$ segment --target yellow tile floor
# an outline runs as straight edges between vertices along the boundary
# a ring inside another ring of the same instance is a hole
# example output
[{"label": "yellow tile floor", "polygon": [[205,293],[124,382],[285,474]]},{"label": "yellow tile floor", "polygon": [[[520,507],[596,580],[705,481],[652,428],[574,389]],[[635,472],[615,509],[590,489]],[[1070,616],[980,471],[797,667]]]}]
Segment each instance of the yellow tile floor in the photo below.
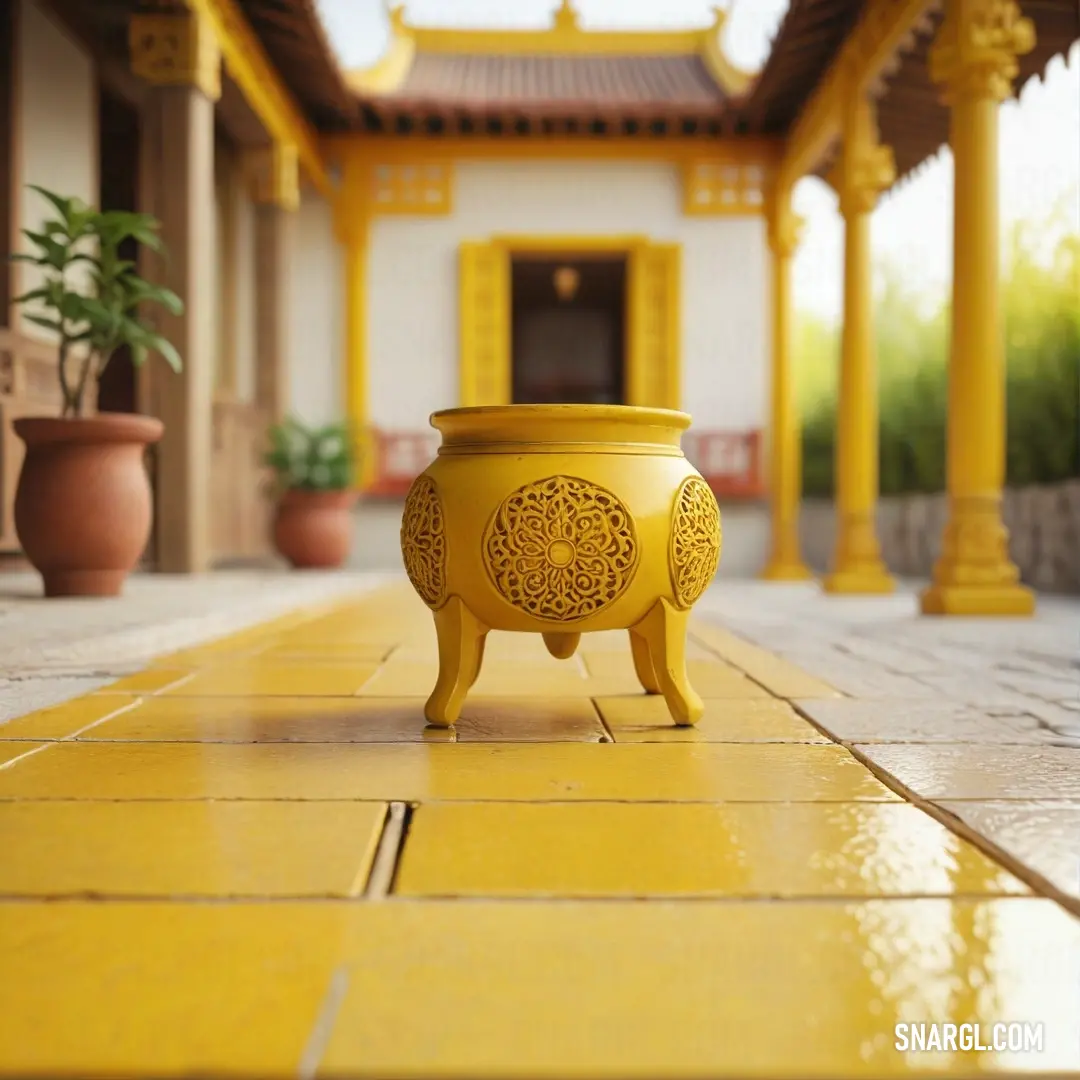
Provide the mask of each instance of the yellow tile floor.
[{"label": "yellow tile floor", "polygon": [[[820,680],[714,626],[695,626],[690,672],[708,707],[696,729],[674,729],[660,700],[639,692],[624,635],[594,635],[570,661],[554,661],[535,638],[492,635],[484,672],[454,731],[426,729],[421,708],[436,666],[430,614],[401,586],[336,607],[300,613],[170,657],[95,694],[0,725],[0,1071],[3,1075],[471,1077],[847,1077],[1080,1072],[1080,923],[1051,899],[1032,893],[1023,865],[1003,866],[896,792],[796,712],[789,699],[837,696]],[[958,1048],[911,1054],[895,1047],[897,1023],[1042,1023],[1042,1049],[980,1053]]]}]

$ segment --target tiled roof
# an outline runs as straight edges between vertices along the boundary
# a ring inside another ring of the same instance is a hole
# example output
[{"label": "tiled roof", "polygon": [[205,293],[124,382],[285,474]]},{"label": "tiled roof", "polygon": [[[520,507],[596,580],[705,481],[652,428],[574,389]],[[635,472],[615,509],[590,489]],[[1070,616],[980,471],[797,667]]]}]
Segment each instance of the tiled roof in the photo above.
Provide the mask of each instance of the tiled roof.
[{"label": "tiled roof", "polygon": [[695,55],[575,56],[543,55],[479,55],[418,52],[403,82],[391,92],[366,96],[369,102],[447,110],[462,109],[483,111],[504,109],[536,113],[573,108],[598,112],[680,113],[717,115],[727,97],[710,75],[702,59]]}]

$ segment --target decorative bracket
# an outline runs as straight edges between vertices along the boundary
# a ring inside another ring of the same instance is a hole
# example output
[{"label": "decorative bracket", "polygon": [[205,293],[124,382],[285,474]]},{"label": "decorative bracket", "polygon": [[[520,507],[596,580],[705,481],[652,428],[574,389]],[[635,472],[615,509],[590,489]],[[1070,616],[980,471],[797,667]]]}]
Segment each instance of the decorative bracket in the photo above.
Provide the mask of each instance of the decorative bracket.
[{"label": "decorative bracket", "polygon": [[208,19],[196,11],[183,14],[137,14],[132,16],[129,25],[129,41],[132,73],[152,85],[167,86],[195,86],[213,102],[221,97],[221,52],[215,32]]}]

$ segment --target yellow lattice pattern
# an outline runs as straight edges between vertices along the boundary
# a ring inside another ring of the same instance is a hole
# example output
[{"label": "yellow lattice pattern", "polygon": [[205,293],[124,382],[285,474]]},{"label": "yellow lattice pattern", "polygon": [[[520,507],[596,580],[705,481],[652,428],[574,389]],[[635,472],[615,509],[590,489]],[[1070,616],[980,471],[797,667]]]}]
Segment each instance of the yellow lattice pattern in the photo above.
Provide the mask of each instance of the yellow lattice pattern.
[{"label": "yellow lattice pattern", "polygon": [[718,162],[698,162],[690,165],[687,170],[685,188],[685,213],[701,215],[738,215],[763,213],[768,172],[762,165]]},{"label": "yellow lattice pattern", "polygon": [[380,164],[374,169],[374,208],[377,213],[392,214],[426,214],[441,215],[451,211],[452,168],[448,163],[427,162],[419,164]]}]

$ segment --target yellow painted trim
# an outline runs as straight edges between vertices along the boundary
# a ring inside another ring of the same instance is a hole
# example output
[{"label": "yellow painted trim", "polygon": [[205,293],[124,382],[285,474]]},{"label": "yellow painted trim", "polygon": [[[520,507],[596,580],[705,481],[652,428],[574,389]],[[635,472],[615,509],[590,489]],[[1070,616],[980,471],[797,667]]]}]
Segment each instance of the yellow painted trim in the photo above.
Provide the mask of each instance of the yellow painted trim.
[{"label": "yellow painted trim", "polygon": [[356,482],[361,491],[369,486],[375,475],[374,442],[369,421],[367,343],[368,263],[370,223],[370,197],[372,181],[369,163],[355,156],[345,163],[341,184],[333,203],[335,231],[343,247],[344,291],[344,337],[343,388],[346,418],[355,435],[359,464]]},{"label": "yellow painted trim", "polygon": [[299,161],[311,181],[323,196],[331,194],[331,186],[316,134],[305,118],[235,0],[185,0],[187,8],[209,20],[218,42],[225,65],[251,107],[275,141],[296,147]]},{"label": "yellow painted trim", "polygon": [[755,216],[764,214],[767,193],[772,184],[773,166],[754,161],[743,163],[716,156],[689,162],[683,166],[684,196],[683,212],[690,216]]},{"label": "yellow painted trim", "polygon": [[372,213],[379,215],[400,215],[445,216],[453,212],[454,171],[452,162],[425,157],[414,162],[388,162],[374,161],[372,169]]},{"label": "yellow painted trim", "polygon": [[406,22],[403,5],[392,10],[390,43],[384,56],[371,68],[350,72],[346,78],[359,92],[390,93],[403,85],[416,53],[487,55],[491,56],[550,55],[595,56],[700,55],[714,81],[730,95],[743,94],[755,76],[739,68],[725,55],[721,42],[727,14],[722,8],[713,7],[714,20],[707,28],[679,31],[646,31],[638,30],[598,31],[583,29],[571,4],[564,0],[547,29],[458,29],[414,26]]},{"label": "yellow painted trim", "polygon": [[[560,255],[573,259],[625,253],[628,262],[625,394],[629,404],[679,408],[681,392],[681,244],[655,244],[642,235],[503,235],[484,241],[465,241],[460,247],[459,306],[460,347],[459,370],[461,405],[509,405],[512,394],[511,307],[510,270],[513,255]],[[666,308],[658,314],[648,309],[657,292],[654,274],[662,275],[661,302]],[[488,299],[482,311],[473,298],[479,292]],[[479,289],[478,277],[485,272],[490,279]],[[663,369],[654,370],[658,351]]]},{"label": "yellow painted trim", "polygon": [[895,63],[901,49],[911,42],[916,31],[927,26],[930,13],[941,5],[942,0],[870,0],[827,73],[803,109],[790,132],[781,168],[781,183],[792,185],[805,175],[816,169],[840,135],[844,103],[853,95],[876,92],[883,77]]},{"label": "yellow painted trim", "polygon": [[735,137],[721,141],[697,138],[647,139],[619,136],[585,139],[545,136],[504,138],[481,136],[466,138],[369,136],[353,134],[327,137],[324,144],[329,157],[344,161],[353,155],[388,163],[421,162],[433,157],[447,161],[597,160],[687,163],[702,160],[773,166],[780,162],[784,145],[778,138]]}]

